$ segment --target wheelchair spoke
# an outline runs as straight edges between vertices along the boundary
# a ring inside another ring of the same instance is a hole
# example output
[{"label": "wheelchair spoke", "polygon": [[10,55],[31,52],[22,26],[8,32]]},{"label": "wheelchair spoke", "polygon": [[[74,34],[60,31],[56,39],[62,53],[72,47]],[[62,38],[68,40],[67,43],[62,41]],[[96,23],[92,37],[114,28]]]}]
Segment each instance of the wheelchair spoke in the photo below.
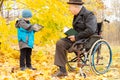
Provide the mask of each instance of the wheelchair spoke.
[{"label": "wheelchair spoke", "polygon": [[104,57],[97,56],[97,59],[96,64],[99,64],[99,61],[104,59],[102,58]]}]

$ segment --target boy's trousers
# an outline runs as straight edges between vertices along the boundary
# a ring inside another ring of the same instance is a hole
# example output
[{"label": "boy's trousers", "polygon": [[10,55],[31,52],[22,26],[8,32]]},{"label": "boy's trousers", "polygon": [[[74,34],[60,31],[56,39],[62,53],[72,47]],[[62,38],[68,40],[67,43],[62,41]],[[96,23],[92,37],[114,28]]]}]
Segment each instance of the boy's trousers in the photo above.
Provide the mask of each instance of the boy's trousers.
[{"label": "boy's trousers", "polygon": [[30,48],[22,48],[24,49],[20,49],[20,67],[31,67],[31,59],[32,49]]}]

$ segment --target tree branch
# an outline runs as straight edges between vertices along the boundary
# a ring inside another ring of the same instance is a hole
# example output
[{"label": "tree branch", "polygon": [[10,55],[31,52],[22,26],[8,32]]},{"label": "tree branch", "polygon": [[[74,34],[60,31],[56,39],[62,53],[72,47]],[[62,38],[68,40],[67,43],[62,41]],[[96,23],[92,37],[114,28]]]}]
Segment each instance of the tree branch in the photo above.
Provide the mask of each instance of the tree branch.
[{"label": "tree branch", "polygon": [[4,1],[5,0],[0,0],[0,12],[1,10],[2,5]]}]

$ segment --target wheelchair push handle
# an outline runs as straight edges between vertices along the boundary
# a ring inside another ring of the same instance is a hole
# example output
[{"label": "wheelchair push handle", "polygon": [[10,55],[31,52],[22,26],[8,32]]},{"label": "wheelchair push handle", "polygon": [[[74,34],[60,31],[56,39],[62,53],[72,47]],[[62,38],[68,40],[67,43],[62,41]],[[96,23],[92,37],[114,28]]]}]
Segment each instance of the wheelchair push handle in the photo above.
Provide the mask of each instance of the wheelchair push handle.
[{"label": "wheelchair push handle", "polygon": [[108,23],[110,23],[110,21],[106,19],[102,20]]}]

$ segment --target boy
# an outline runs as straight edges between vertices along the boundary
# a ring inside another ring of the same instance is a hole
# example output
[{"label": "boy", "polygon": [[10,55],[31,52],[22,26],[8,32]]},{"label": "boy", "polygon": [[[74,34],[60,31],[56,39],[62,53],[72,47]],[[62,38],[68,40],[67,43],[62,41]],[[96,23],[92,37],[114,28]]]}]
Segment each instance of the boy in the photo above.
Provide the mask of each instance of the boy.
[{"label": "boy", "polygon": [[31,58],[32,50],[34,43],[34,34],[35,30],[33,30],[32,26],[34,26],[30,24],[30,20],[32,16],[32,12],[29,10],[23,10],[22,13],[22,18],[18,20],[17,20],[15,25],[17,29],[18,33],[18,37],[20,52],[20,68],[23,72],[26,68],[33,70],[36,70],[36,68],[33,68],[31,64]]}]

